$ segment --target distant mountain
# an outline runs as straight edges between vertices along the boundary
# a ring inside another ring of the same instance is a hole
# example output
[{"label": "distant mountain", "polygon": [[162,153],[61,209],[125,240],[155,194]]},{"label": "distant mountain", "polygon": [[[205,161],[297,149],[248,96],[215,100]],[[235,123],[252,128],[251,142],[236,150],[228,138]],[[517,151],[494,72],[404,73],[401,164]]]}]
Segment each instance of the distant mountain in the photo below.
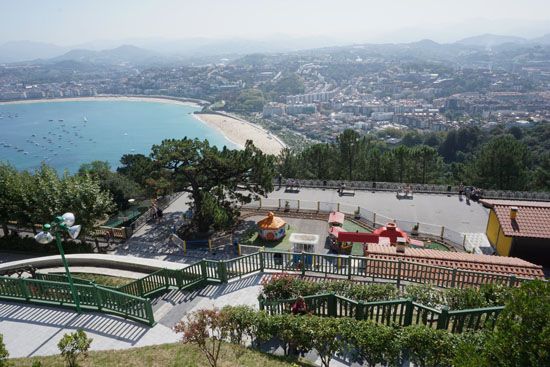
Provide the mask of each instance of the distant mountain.
[{"label": "distant mountain", "polygon": [[6,63],[32,60],[37,59],[47,59],[58,56],[68,51],[69,48],[48,43],[25,41],[12,41],[0,45],[0,62]]},{"label": "distant mountain", "polygon": [[70,60],[85,63],[95,64],[118,65],[126,64],[129,65],[137,65],[148,64],[165,61],[166,57],[161,54],[134,46],[130,45],[123,45],[112,49],[97,51],[82,49],[77,49],[69,51],[62,55],[53,58],[47,61],[52,62],[66,61]]},{"label": "distant mountain", "polygon": [[499,35],[489,34],[484,34],[482,35],[474,36],[457,41],[456,44],[459,44],[467,46],[475,46],[488,48],[508,43],[519,44],[525,43],[528,41],[524,38],[520,37]]}]

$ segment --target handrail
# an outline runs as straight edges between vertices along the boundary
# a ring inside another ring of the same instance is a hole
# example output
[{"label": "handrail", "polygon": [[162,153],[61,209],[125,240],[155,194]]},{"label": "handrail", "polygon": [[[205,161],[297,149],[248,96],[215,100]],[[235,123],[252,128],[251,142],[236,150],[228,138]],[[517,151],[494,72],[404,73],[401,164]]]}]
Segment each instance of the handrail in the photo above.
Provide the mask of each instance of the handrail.
[{"label": "handrail", "polygon": [[[517,286],[532,279],[516,277],[512,275],[479,272],[417,263],[413,261],[372,259],[366,257],[270,251],[262,251],[228,260],[216,261],[204,259],[179,269],[160,269],[146,276],[119,287],[104,287],[83,279],[77,279],[76,286],[83,308],[109,312],[151,325],[155,322],[149,298],[170,289],[185,289],[202,286],[209,282],[227,283],[230,279],[253,273],[269,270],[286,271],[304,275],[308,272],[330,274],[346,277],[378,278],[394,280],[398,288],[403,281],[435,284],[441,288],[473,286],[495,283]],[[39,279],[28,279],[5,277],[0,277],[0,299],[66,305],[72,305],[73,300],[64,275],[44,274],[38,273]],[[349,315],[360,317],[380,316],[373,308],[382,307],[382,319],[389,322],[397,317],[403,324],[403,318],[412,319],[412,314],[393,308],[410,301],[404,300],[397,300],[374,302],[355,301],[332,294],[324,294],[330,302],[323,310],[323,315],[344,310]],[[473,314],[487,314],[487,309],[469,310],[470,319],[466,320],[463,313],[445,310],[441,311],[411,302],[410,307],[415,307],[432,314],[431,323],[435,322],[434,315],[438,317],[438,327],[450,326],[454,328],[452,320],[457,319],[456,330],[461,330],[472,323],[492,322],[501,309],[492,308],[493,318],[470,320]],[[277,260],[274,255],[285,255]],[[317,298],[307,297],[312,300]]]},{"label": "handrail", "polygon": [[[494,329],[496,318],[505,306],[497,306],[482,308],[449,311],[445,308],[440,310],[414,302],[410,299],[400,299],[366,302],[352,300],[330,292],[302,297],[312,312],[321,316],[336,317],[353,317],[359,320],[369,320],[390,325],[408,326],[420,324],[447,330],[454,333],[461,333],[467,330]],[[260,296],[259,301],[259,308],[272,315],[290,312],[290,307],[298,298],[268,301]],[[344,302],[338,307],[336,301]]]}]

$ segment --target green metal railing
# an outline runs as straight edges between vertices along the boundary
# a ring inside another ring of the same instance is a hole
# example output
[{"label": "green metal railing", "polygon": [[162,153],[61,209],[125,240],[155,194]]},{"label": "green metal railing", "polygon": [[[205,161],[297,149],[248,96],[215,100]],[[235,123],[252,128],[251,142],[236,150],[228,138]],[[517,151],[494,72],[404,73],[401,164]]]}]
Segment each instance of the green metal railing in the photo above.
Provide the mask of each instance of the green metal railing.
[{"label": "green metal railing", "polygon": [[[422,305],[414,302],[410,299],[399,299],[386,301],[372,302],[355,301],[332,293],[328,293],[304,297],[308,312],[314,315],[330,317],[349,317],[361,320],[369,320],[380,324],[400,326],[423,325],[438,329],[448,330],[454,333],[461,333],[468,330],[494,329],[498,314],[503,310],[503,306],[485,308],[450,311],[446,308],[440,310]],[[297,299],[291,299],[270,301],[260,298],[258,307],[271,315],[276,314],[290,313],[292,305]]]},{"label": "green metal railing", "polygon": [[[443,288],[461,288],[486,284],[497,284],[516,286],[530,279],[508,275],[477,272],[405,261],[374,259],[364,257],[268,251],[260,252],[224,261],[202,260],[181,269],[163,269],[119,287],[100,286],[89,280],[73,278],[82,307],[116,314],[151,325],[154,321],[149,298],[172,289],[185,289],[204,286],[208,282],[225,283],[232,279],[267,270],[286,271],[304,275],[308,272],[360,280],[378,279],[394,281],[398,287],[404,282],[429,284]],[[467,329],[493,324],[501,308],[457,311],[438,310],[404,300],[368,303],[350,300],[339,296],[322,295],[308,298],[314,313],[325,316],[334,314],[351,317],[371,319],[377,322],[396,323],[401,325],[422,323],[458,332]],[[35,279],[0,277],[0,299],[16,300],[70,306],[74,303],[65,275],[37,273]],[[283,302],[268,307],[278,307],[277,312],[289,312],[289,305]]]},{"label": "green metal railing", "polygon": [[[82,309],[100,311],[115,314],[150,325],[154,325],[154,318],[151,304],[149,300],[95,285],[76,283],[75,288]],[[64,282],[20,278],[0,277],[0,298],[15,301],[23,301],[40,304],[66,306],[72,307],[75,306],[73,297],[68,283]]]}]

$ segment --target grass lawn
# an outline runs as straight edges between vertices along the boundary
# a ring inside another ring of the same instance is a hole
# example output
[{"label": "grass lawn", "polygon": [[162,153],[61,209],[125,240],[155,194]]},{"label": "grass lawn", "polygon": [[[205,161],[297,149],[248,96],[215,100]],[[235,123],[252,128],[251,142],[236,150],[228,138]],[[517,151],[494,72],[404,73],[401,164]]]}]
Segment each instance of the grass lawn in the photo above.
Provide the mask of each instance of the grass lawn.
[{"label": "grass lawn", "polygon": [[357,231],[365,233],[371,233],[372,231],[362,226],[348,220],[344,220],[343,227],[344,230],[348,232],[355,232]]},{"label": "grass lawn", "polygon": [[[90,352],[88,358],[78,364],[82,367],[94,366],[109,367],[143,366],[152,367],[198,367],[209,366],[206,358],[195,345],[185,345],[181,343],[175,343],[128,349]],[[225,342],[222,346],[218,363],[219,367],[254,367],[258,366],[267,367],[314,366],[305,362],[299,362],[295,360],[278,357]],[[14,367],[30,367],[35,360],[41,361],[41,367],[56,367],[65,365],[63,359],[59,356],[49,356],[45,357],[23,358],[9,360]]]},{"label": "grass lawn", "polygon": [[263,246],[268,249],[272,249],[280,251],[288,251],[291,249],[290,236],[295,230],[292,226],[286,230],[286,234],[281,240],[275,241],[267,241],[259,238],[257,231],[254,232],[248,240],[243,240],[242,244],[262,247]]},{"label": "grass lawn", "polygon": [[118,287],[129,283],[135,280],[134,279],[118,277],[111,276],[98,274],[86,273],[71,273],[74,277],[94,282],[98,285],[103,285],[113,287]]},{"label": "grass lawn", "polygon": [[425,242],[425,247],[423,248],[430,249],[445,251],[449,251],[449,249],[444,245],[440,243],[433,241],[429,242]]}]

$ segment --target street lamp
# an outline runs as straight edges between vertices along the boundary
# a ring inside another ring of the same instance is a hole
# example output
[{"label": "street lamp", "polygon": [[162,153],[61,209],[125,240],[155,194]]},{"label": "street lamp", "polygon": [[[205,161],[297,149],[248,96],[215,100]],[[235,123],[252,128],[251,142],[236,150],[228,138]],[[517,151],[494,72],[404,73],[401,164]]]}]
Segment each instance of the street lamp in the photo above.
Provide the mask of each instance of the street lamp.
[{"label": "street lamp", "polygon": [[37,242],[41,244],[47,244],[53,241],[55,234],[56,243],[62,259],[63,264],[65,268],[66,274],[77,312],[81,312],[80,304],[78,294],[75,289],[74,285],[64,253],[61,241],[60,233],[63,232],[68,233],[72,239],[76,239],[81,231],[81,225],[74,225],[75,221],[75,217],[73,213],[68,212],[61,216],[57,216],[52,223],[44,224],[41,232],[40,232],[34,237]]}]

